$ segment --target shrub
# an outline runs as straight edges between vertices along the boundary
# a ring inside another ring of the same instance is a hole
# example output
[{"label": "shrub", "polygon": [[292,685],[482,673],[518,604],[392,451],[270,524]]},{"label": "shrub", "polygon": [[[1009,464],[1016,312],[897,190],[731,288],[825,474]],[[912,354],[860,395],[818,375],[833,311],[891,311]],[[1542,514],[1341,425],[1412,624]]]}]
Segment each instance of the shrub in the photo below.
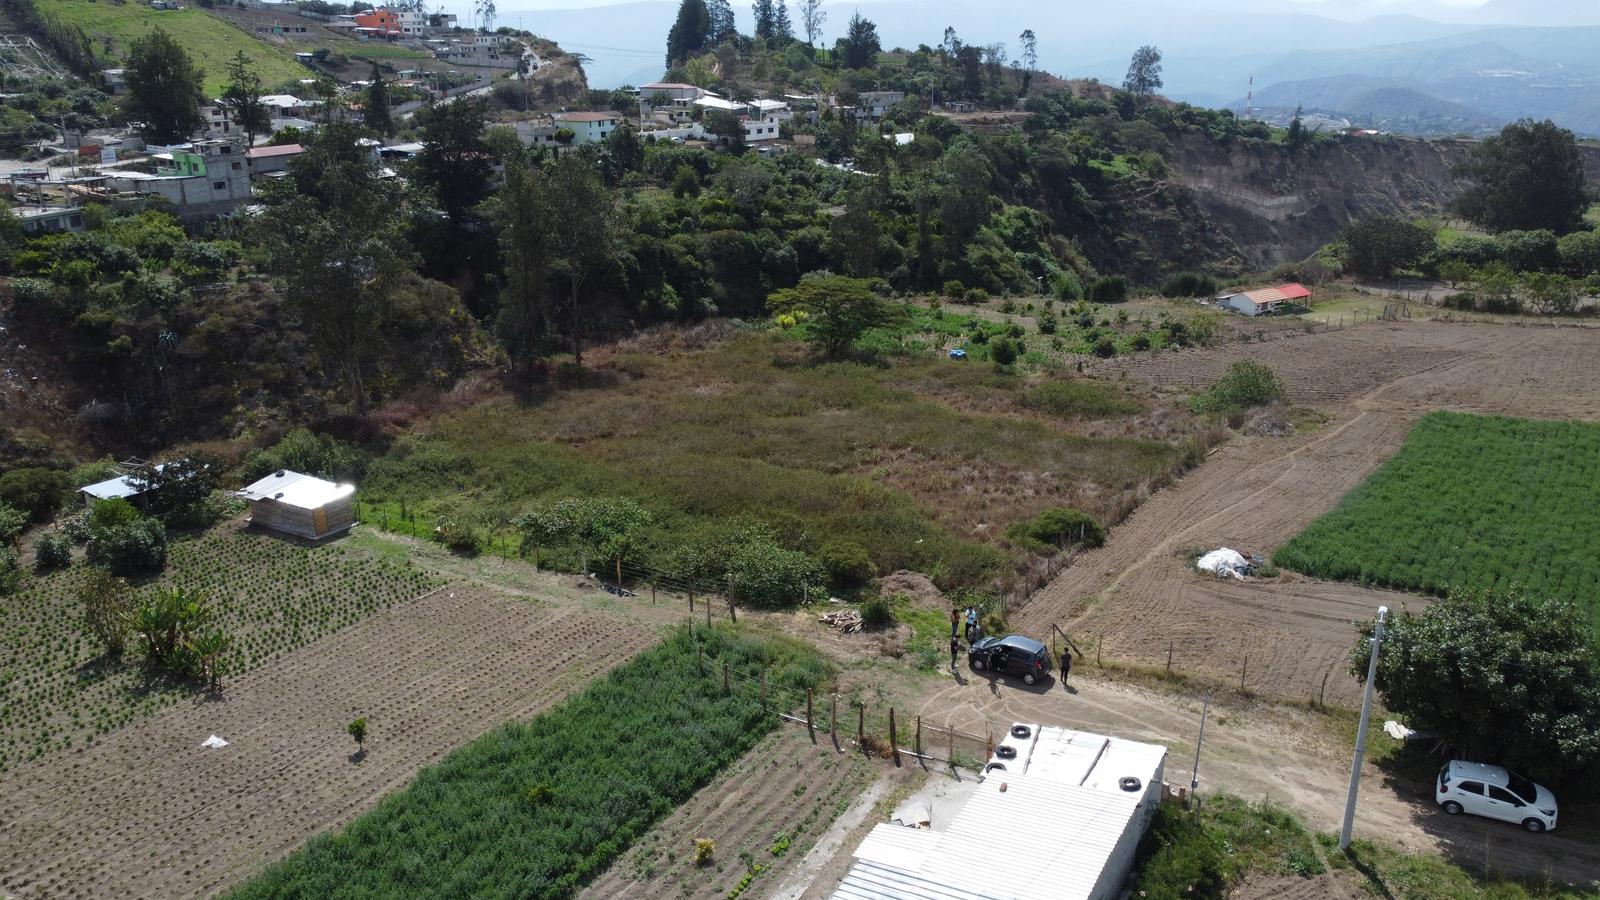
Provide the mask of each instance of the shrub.
[{"label": "shrub", "polygon": [[879,596],[868,599],[861,604],[860,611],[864,628],[875,631],[885,629],[892,626],[896,622],[891,601],[887,598]]},{"label": "shrub", "polygon": [[53,531],[40,536],[35,544],[35,567],[41,572],[64,568],[70,565],[72,553],[72,541],[61,531]]},{"label": "shrub", "polygon": [[1007,528],[1005,533],[1007,538],[1035,552],[1045,553],[1075,545],[1098,547],[1104,545],[1105,533],[1103,526],[1087,514],[1071,507],[1051,507],[1042,511],[1030,521],[1015,523]]},{"label": "shrub", "polygon": [[0,502],[27,513],[34,523],[46,522],[60,508],[69,485],[67,475],[61,471],[43,468],[23,468],[10,471],[0,476]]},{"label": "shrub", "polygon": [[248,456],[242,468],[245,480],[254,481],[280,469],[288,469],[335,481],[351,481],[360,479],[366,472],[369,456],[351,443],[326,435],[317,435],[305,428],[296,428],[288,432],[274,447],[255,451]]},{"label": "shrub", "polygon": [[1009,337],[1001,337],[992,341],[990,345],[990,354],[992,359],[997,366],[1006,367],[1015,363],[1020,355],[1017,342]]},{"label": "shrub", "polygon": [[1117,356],[1117,350],[1115,336],[1108,334],[1102,334],[1097,338],[1092,349],[1095,356],[1102,358],[1111,358]]},{"label": "shrub", "polygon": [[769,538],[753,536],[733,547],[727,558],[727,571],[732,574],[738,599],[754,607],[770,609],[791,606],[801,601],[807,593],[807,587],[820,584],[823,580],[822,568],[816,560],[803,552],[785,549]]},{"label": "shrub", "polygon": [[710,865],[713,861],[717,843],[713,839],[703,838],[696,838],[694,844],[694,862],[696,866],[704,867]]},{"label": "shrub", "polygon": [[869,583],[875,574],[875,569],[866,548],[855,541],[835,540],[824,544],[819,553],[819,560],[828,580],[830,587],[837,591],[846,592],[857,590]]},{"label": "shrub", "polygon": [[964,285],[958,280],[947,280],[942,287],[942,294],[947,298],[958,301],[962,299],[966,296],[966,290]]},{"label": "shrub", "polygon": [[0,594],[7,593],[14,588],[21,575],[19,559],[15,551],[8,546],[0,545]]},{"label": "shrub", "polygon": [[1560,261],[1557,238],[1553,231],[1541,229],[1532,231],[1507,231],[1497,237],[1501,258],[1515,272],[1540,272],[1552,270],[1558,266]]},{"label": "shrub", "polygon": [[983,304],[989,299],[989,295],[986,289],[979,287],[974,287],[966,290],[965,295],[965,301],[970,304]]},{"label": "shrub", "polygon": [[1038,315],[1036,320],[1039,333],[1045,335],[1053,335],[1057,333],[1058,327],[1058,320],[1054,313],[1048,310],[1044,310]]},{"label": "shrub", "polygon": [[1197,272],[1181,272],[1169,276],[1163,283],[1161,290],[1162,296],[1172,298],[1193,298],[1214,296],[1218,290],[1218,281],[1213,275]]},{"label": "shrub", "polygon": [[1134,351],[1142,351],[1149,350],[1152,345],[1152,340],[1149,332],[1145,331],[1140,331],[1134,335],[1130,342],[1130,348]]},{"label": "shrub", "polygon": [[[107,525],[91,522],[91,532],[87,547],[88,560],[106,567],[117,575],[158,572],[165,566],[167,551],[166,529],[159,520],[136,517],[133,521]],[[97,511],[109,503],[97,504]]]},{"label": "shrub", "polygon": [[1126,277],[1121,275],[1108,275],[1097,278],[1093,283],[1088,293],[1088,299],[1097,303],[1118,303],[1123,302],[1127,299],[1129,287]]},{"label": "shrub", "polygon": [[1285,399],[1286,391],[1283,383],[1271,369],[1255,361],[1243,360],[1233,364],[1225,375],[1207,391],[1192,398],[1190,406],[1195,413],[1225,414],[1230,411],[1265,405]]},{"label": "shrub", "polygon": [[1129,893],[1134,897],[1165,898],[1222,898],[1225,894],[1228,882],[1227,856],[1224,847],[1201,823],[1175,805],[1163,804],[1157,810],[1152,826],[1140,843],[1136,858],[1137,875]]},{"label": "shrub", "polygon": [[367,719],[364,717],[358,717],[349,723],[346,730],[358,745],[358,749],[364,749],[364,741],[367,734]]},{"label": "shrub", "polygon": [[1566,235],[1559,239],[1557,249],[1562,268],[1570,274],[1577,277],[1600,272],[1600,233],[1589,231],[1582,231]]},{"label": "shrub", "polygon": [[1053,295],[1055,299],[1064,302],[1072,302],[1083,298],[1083,289],[1081,281],[1075,272],[1064,272],[1055,279],[1053,286]]},{"label": "shrub", "polygon": [[477,531],[468,525],[449,520],[439,522],[433,532],[433,539],[455,553],[465,556],[475,556],[482,552],[483,540]]},{"label": "shrub", "polygon": [[0,546],[7,546],[16,540],[26,528],[28,520],[27,513],[0,502]]}]

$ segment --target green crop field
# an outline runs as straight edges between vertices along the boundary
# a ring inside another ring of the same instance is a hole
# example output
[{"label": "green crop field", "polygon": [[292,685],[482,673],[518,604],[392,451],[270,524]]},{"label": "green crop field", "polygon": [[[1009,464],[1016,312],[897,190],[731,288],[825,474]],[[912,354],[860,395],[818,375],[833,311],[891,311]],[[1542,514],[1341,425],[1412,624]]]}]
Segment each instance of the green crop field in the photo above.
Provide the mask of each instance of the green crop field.
[{"label": "green crop field", "polygon": [[220,93],[226,83],[226,68],[237,52],[243,51],[266,86],[272,88],[309,76],[309,71],[285,51],[258,40],[236,27],[200,9],[157,10],[142,2],[113,2],[109,0],[50,0],[39,5],[42,10],[82,29],[93,39],[96,54],[109,66],[120,64],[125,58],[133,42],[159,25],[185,47],[204,71],[207,91],[212,94]]},{"label": "green crop field", "polygon": [[1596,605],[1600,600],[1600,483],[1600,425],[1526,420],[1437,412],[1417,423],[1400,451],[1334,509],[1275,552],[1275,565],[1320,577],[1440,594],[1453,587],[1480,588],[1519,586],[1531,592]]},{"label": "green crop field", "polygon": [[[661,645],[634,658],[550,712],[526,722],[511,723],[454,752],[339,832],[322,836],[232,894],[240,898],[452,896],[550,898],[570,896],[712,777],[746,752],[777,723],[772,697],[822,685],[827,666],[815,650],[796,641],[758,640],[731,629],[679,628]],[[754,678],[764,670],[772,693],[765,711]],[[723,693],[722,665],[731,668],[733,691]]]},{"label": "green crop field", "polygon": [[[223,528],[172,545],[166,572],[147,588],[179,587],[200,592],[213,601],[219,627],[233,639],[224,660],[229,674],[239,674],[367,616],[425,592],[434,582],[408,563],[353,551],[340,544],[308,548],[254,532],[236,532]],[[151,677],[139,660],[133,637],[122,659],[107,659],[83,626],[83,613],[73,592],[83,562],[69,570],[26,578],[0,609],[0,773],[19,759],[33,758],[80,743],[195,692],[194,686]]]}]

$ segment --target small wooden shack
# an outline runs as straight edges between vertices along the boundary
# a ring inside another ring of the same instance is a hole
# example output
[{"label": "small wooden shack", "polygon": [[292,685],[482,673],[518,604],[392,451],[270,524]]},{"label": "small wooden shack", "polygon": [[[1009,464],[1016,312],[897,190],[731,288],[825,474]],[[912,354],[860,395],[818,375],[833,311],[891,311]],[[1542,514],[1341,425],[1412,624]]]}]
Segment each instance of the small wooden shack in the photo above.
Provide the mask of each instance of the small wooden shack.
[{"label": "small wooden shack", "polygon": [[313,540],[348,530],[355,524],[352,500],[355,489],[353,485],[333,483],[310,475],[284,470],[279,470],[240,490],[235,495],[250,502],[250,524]]}]

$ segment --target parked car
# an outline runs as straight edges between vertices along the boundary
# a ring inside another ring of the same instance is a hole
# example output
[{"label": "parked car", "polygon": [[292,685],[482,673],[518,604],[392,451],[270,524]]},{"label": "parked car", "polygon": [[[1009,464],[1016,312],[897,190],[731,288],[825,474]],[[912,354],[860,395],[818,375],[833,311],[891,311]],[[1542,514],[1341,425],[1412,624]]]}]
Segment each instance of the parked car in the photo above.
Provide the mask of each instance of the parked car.
[{"label": "parked car", "polygon": [[998,674],[1018,676],[1027,684],[1031,685],[1050,675],[1051,663],[1048,649],[1042,642],[1023,636],[1012,635],[1004,637],[985,637],[972,644],[968,652],[970,666],[975,671],[991,671]]},{"label": "parked car", "polygon": [[1441,769],[1436,788],[1436,802],[1449,814],[1469,813],[1519,824],[1530,832],[1538,833],[1556,828],[1558,807],[1555,797],[1549,790],[1499,766],[1453,760]]}]

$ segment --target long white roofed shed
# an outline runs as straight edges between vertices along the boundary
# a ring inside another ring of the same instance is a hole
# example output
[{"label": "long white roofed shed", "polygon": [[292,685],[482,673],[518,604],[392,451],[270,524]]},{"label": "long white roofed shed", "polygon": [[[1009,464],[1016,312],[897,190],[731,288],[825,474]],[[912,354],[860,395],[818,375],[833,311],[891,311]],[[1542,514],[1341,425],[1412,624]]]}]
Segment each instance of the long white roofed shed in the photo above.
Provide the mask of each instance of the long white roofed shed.
[{"label": "long white roofed shed", "polygon": [[347,530],[354,525],[353,504],[354,485],[337,484],[309,475],[286,470],[280,470],[236,492],[236,496],[249,501],[251,509],[249,521],[255,525],[314,540]]},{"label": "long white roofed shed", "polygon": [[855,852],[856,862],[832,895],[835,900],[1109,900],[1119,897],[1139,842],[1161,800],[1166,748],[1082,732],[1030,725],[1026,737],[1008,736],[1004,744],[1018,751],[999,768],[992,760],[985,778],[950,820],[921,830],[896,824],[877,824]]}]

